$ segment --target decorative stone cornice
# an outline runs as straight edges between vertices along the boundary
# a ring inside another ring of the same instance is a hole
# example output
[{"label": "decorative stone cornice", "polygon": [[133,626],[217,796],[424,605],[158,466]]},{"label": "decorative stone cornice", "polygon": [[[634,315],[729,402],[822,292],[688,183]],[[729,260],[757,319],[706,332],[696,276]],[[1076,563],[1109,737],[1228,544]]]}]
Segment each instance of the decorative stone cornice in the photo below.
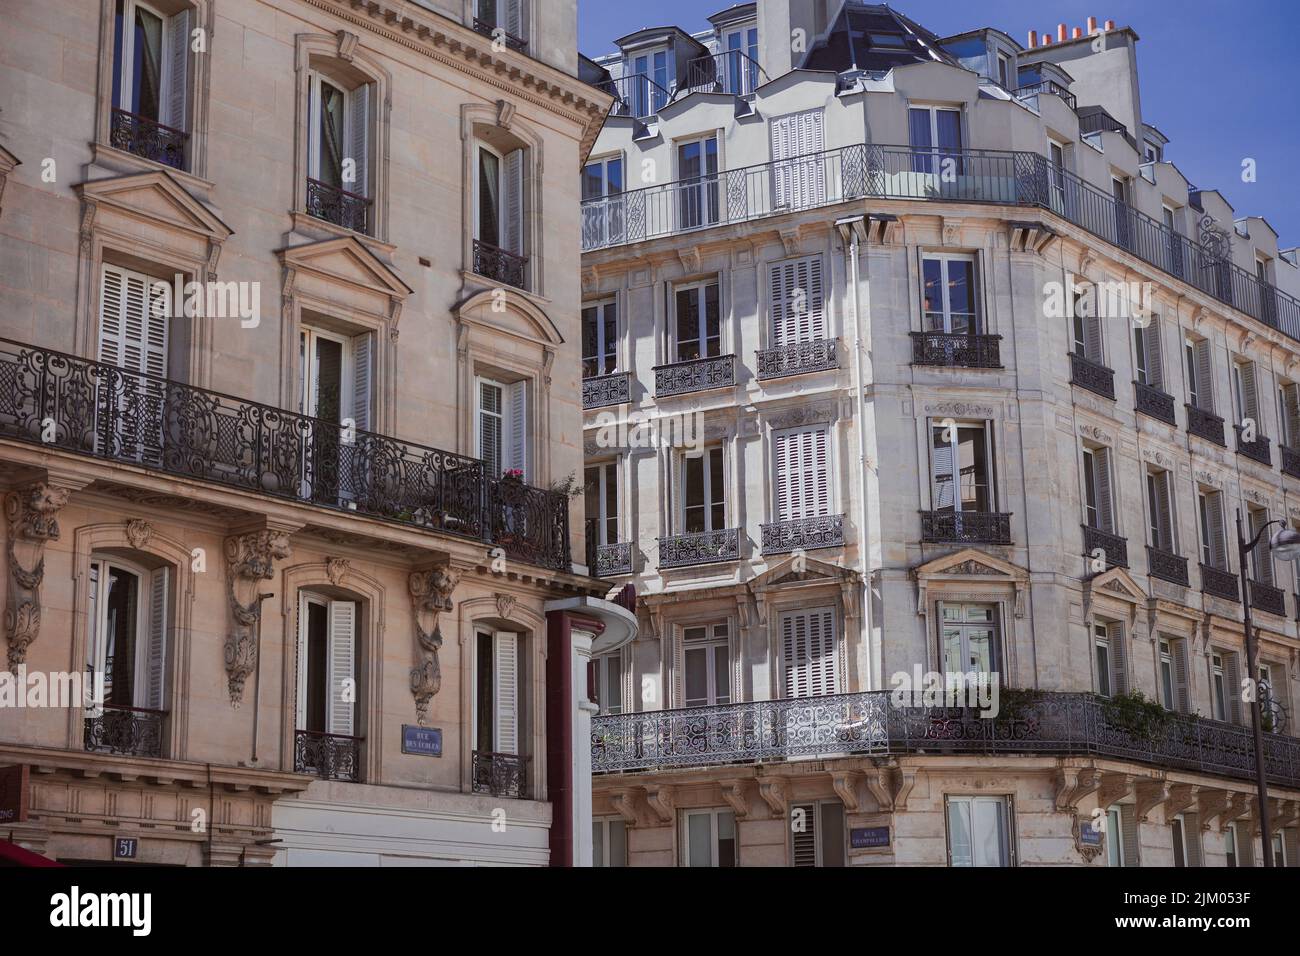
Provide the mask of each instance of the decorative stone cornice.
[{"label": "decorative stone cornice", "polygon": [[227,564],[228,598],[231,616],[231,628],[225,641],[225,664],[228,677],[228,690],[232,707],[238,707],[242,701],[245,682],[256,666],[262,602],[273,594],[260,591],[260,582],[274,578],[274,561],[287,559],[291,553],[288,533],[281,530],[264,529],[228,537],[225,542],[225,556]]},{"label": "decorative stone cornice", "polygon": [[43,581],[45,549],[48,542],[59,538],[60,532],[56,516],[69,500],[70,488],[56,487],[42,481],[5,495],[4,508],[8,527],[7,546],[9,583],[5,614],[5,629],[8,642],[8,667],[12,671],[25,662],[27,648],[38,637],[41,623],[41,605],[40,588]]},{"label": "decorative stone cornice", "polygon": [[430,703],[441,687],[441,676],[438,652],[443,643],[439,622],[441,613],[453,610],[452,594],[461,577],[444,564],[434,567],[413,571],[408,577],[408,588],[412,601],[415,634],[417,664],[410,671],[410,686],[416,705],[417,720],[421,726],[426,725],[429,719]]},{"label": "decorative stone cornice", "polygon": [[629,790],[617,790],[609,793],[609,802],[622,819],[626,821],[629,826],[636,826],[639,821],[636,813],[633,793]]}]

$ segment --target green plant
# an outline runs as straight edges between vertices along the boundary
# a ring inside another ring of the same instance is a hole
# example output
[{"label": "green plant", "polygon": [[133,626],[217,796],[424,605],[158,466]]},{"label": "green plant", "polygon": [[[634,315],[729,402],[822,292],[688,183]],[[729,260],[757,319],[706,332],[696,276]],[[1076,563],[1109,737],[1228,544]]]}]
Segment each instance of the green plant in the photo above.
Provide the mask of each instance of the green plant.
[{"label": "green plant", "polygon": [[1034,715],[1034,706],[1044,699],[1044,692],[1032,689],[1001,688],[999,692],[998,702],[999,706],[998,717],[1011,721],[1023,720]]},{"label": "green plant", "polygon": [[1104,718],[1111,727],[1125,732],[1134,738],[1152,741],[1159,739],[1163,736],[1171,719],[1171,713],[1157,702],[1146,698],[1142,692],[1134,691],[1129,693],[1103,699],[1102,704]]},{"label": "green plant", "polygon": [[571,472],[564,478],[552,482],[549,487],[549,491],[562,494],[567,498],[572,499],[584,495],[587,486],[577,480],[576,473]]}]

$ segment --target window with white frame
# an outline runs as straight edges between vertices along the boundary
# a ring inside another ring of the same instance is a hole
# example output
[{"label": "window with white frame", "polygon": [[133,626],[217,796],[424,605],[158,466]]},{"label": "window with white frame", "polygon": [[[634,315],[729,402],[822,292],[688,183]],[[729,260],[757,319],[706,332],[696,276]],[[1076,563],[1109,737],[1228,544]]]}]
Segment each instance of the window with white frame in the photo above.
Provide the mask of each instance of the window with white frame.
[{"label": "window with white frame", "polygon": [[331,735],[356,736],[357,665],[359,607],[355,601],[339,600],[309,591],[299,593],[298,628],[296,651],[296,730]]},{"label": "window with white frame", "polygon": [[594,657],[592,661],[594,678],[592,692],[600,714],[618,714],[624,711],[624,676],[625,670],[623,652],[620,650]]},{"label": "window with white frame", "polygon": [[1194,408],[1213,413],[1214,409],[1212,380],[1213,376],[1213,361],[1211,351],[1211,342],[1207,339],[1194,339],[1189,337],[1184,340],[1184,350],[1187,374],[1189,402]]},{"label": "window with white frame", "polygon": [[722,446],[706,447],[700,455],[683,455],[680,459],[680,480],[679,489],[681,533],[690,534],[721,531],[727,528],[724,462]]},{"label": "window with white frame", "polygon": [[836,613],[833,607],[788,610],[780,615],[779,622],[784,698],[820,696],[834,694],[838,692],[838,650]]},{"label": "window with white frame", "polygon": [[620,817],[595,817],[592,821],[593,845],[593,867],[628,867],[627,844],[627,822]]},{"label": "window with white frame", "polygon": [[1201,852],[1199,815],[1193,812],[1175,814],[1170,820],[1170,825],[1174,863],[1174,867],[1201,867]]},{"label": "window with white frame", "polygon": [[609,374],[617,370],[618,322],[617,303],[613,300],[585,305],[582,310],[582,341],[583,347],[582,362],[583,378],[589,378]]},{"label": "window with white frame", "polygon": [[774,263],[770,269],[771,346],[775,348],[826,339],[826,331],[822,263],[821,257],[814,256]]},{"label": "window with white frame", "polygon": [[1261,726],[1266,732],[1278,733],[1282,730],[1278,718],[1278,698],[1283,682],[1279,684],[1274,683],[1275,670],[1279,674],[1283,672],[1282,666],[1260,661],[1257,665],[1258,672],[1257,696],[1261,705]]},{"label": "window with white frame", "polygon": [[1066,173],[1067,145],[1054,140],[1049,140],[1049,165],[1048,169],[1051,207],[1054,211],[1060,214],[1065,212],[1067,195],[1066,186]]},{"label": "window with white frame", "polygon": [[486,474],[489,478],[497,478],[508,472],[519,471],[525,479],[529,472],[528,427],[528,390],[526,381],[506,383],[479,376],[477,380],[477,398],[476,423],[478,457],[484,461]]},{"label": "window with white frame", "polygon": [[966,422],[942,423],[931,419],[932,454],[933,510],[944,512],[994,512],[996,505],[992,475],[992,452],[989,422]]},{"label": "window with white frame", "polygon": [[1094,688],[1097,694],[1104,697],[1121,696],[1127,693],[1126,643],[1124,625],[1119,621],[1095,620],[1092,625],[1094,652]]},{"label": "window with white frame", "polygon": [[945,798],[949,865],[955,867],[1005,867],[1014,865],[1012,813],[1010,798],[1005,796],[963,796],[947,795]]},{"label": "window with white frame", "polygon": [[527,18],[527,0],[476,0],[475,14],[476,28],[486,31],[491,31],[492,36],[501,38],[509,47],[526,46],[528,29]]},{"label": "window with white frame", "polygon": [[1133,331],[1135,367],[1138,382],[1150,388],[1164,391],[1164,378],[1159,317],[1152,315],[1145,325],[1135,325]]},{"label": "window with white frame", "polygon": [[1222,721],[1227,719],[1227,692],[1223,655],[1214,652],[1211,656],[1211,697],[1212,715],[1214,719]]},{"label": "window with white frame", "polygon": [[680,865],[691,867],[735,867],[739,865],[736,823],[734,810],[715,808],[682,811],[680,842],[681,850]]},{"label": "window with white frame", "polygon": [[922,259],[923,302],[926,331],[960,334],[978,334],[982,332],[980,313],[976,257],[972,255],[954,253],[950,254],[926,253]]},{"label": "window with white frame", "polygon": [[1106,827],[1104,836],[1107,854],[1107,865],[1111,867],[1125,867],[1123,832],[1121,816],[1121,807],[1112,805],[1105,813]]},{"label": "window with white frame", "polygon": [[1084,447],[1082,455],[1084,487],[1085,520],[1088,527],[1111,533],[1116,531],[1111,474],[1110,449],[1103,446]]},{"label": "window with white frame", "polygon": [[683,362],[706,357],[719,356],[721,348],[720,307],[718,282],[714,279],[675,287],[674,310],[673,362]]},{"label": "window with white frame", "polygon": [[185,134],[190,133],[191,31],[195,16],[188,6],[170,14],[140,0],[117,0],[115,7],[111,145],[179,169],[186,169]]},{"label": "window with white frame", "polygon": [[1229,822],[1223,829],[1223,833],[1226,863],[1227,868],[1236,868],[1242,864],[1239,860],[1237,826],[1235,822]]},{"label": "window with white frame", "polygon": [[1076,355],[1094,364],[1105,366],[1105,361],[1101,320],[1099,315],[1100,305],[1098,298],[1100,294],[1096,286],[1090,286],[1082,289],[1076,288],[1073,293],[1072,322],[1072,349]]},{"label": "window with white frame", "polygon": [[[127,559],[97,554],[90,561],[87,598],[88,632],[86,666],[91,687],[95,674],[103,674],[103,705],[110,708],[139,708],[160,711],[168,709],[167,673],[171,614],[171,568],[148,569]],[[97,706],[89,712],[98,716]]]},{"label": "window with white frame", "polygon": [[794,867],[844,867],[846,863],[846,834],[844,805],[838,801],[827,800],[813,803],[794,804],[791,808],[791,826],[790,865]]},{"label": "window with white frame", "polygon": [[680,229],[688,229],[715,224],[720,221],[720,205],[718,171],[718,141],[715,135],[709,135],[678,141],[676,145],[677,173],[677,204]]},{"label": "window with white frame", "polygon": [[1222,492],[1212,489],[1198,488],[1197,495],[1198,517],[1201,545],[1201,563],[1209,567],[1227,571],[1228,563]]},{"label": "window with white frame", "polygon": [[722,48],[726,55],[726,90],[734,95],[745,96],[755,91],[759,81],[758,26],[752,23],[727,29],[722,34]]},{"label": "window with white frame", "polygon": [[938,611],[943,669],[945,673],[962,673],[993,674],[1001,671],[1001,655],[998,610],[997,604],[981,603],[938,602]]},{"label": "window with white frame", "polygon": [[[498,250],[513,256],[522,258],[526,256],[525,201],[525,182],[526,150],[522,147],[503,151],[479,141],[475,150],[475,186],[473,228],[473,239],[487,250],[483,255],[490,256]],[[485,260],[475,263],[478,274],[489,274],[501,279],[518,278],[516,285],[526,284],[524,278],[509,275],[514,270],[498,268]]]},{"label": "window with white frame", "polygon": [[624,164],[622,156],[610,156],[588,161],[583,167],[581,181],[583,249],[596,248],[622,241],[625,234],[624,173]]},{"label": "window with white frame", "polygon": [[728,623],[722,622],[716,624],[691,626],[682,629],[682,707],[710,706],[730,703],[732,699],[731,682],[731,654]]},{"label": "window with white frame", "polygon": [[912,152],[913,172],[942,173],[946,170],[945,159],[960,164],[963,145],[962,122],[962,112],[960,108],[914,105],[909,108],[909,141]]},{"label": "window with white frame", "polygon": [[1213,647],[1211,651],[1211,681],[1212,703],[1216,719],[1238,724],[1242,722],[1242,693],[1240,679],[1241,675],[1240,658],[1236,652]]},{"label": "window with white frame", "polygon": [[302,414],[334,424],[340,424],[349,420],[360,430],[369,430],[371,426],[374,334],[370,332],[351,335],[320,327],[302,326],[299,337],[298,406]]},{"label": "window with white frame", "polygon": [[826,201],[826,164],[821,154],[825,149],[824,112],[821,108],[772,118],[769,124],[773,181],[774,205],[776,209],[795,209],[815,207]]},{"label": "window with white frame", "polygon": [[630,92],[631,107],[636,117],[647,117],[658,113],[666,104],[675,84],[672,79],[673,54],[665,49],[641,51],[632,58],[630,76],[644,78],[633,82]]},{"label": "window with white frame", "polygon": [[[116,429],[114,455],[155,463],[161,460],[165,415],[162,390],[141,377],[147,375],[165,378],[169,372],[170,322],[167,305],[168,298],[161,282],[142,273],[105,264],[101,268],[100,315],[97,356],[99,361],[133,373],[119,376],[101,386],[99,402],[113,401],[119,409],[131,410],[133,414],[117,414],[110,417]],[[96,433],[96,444],[107,441],[108,436]]]},{"label": "window with white frame", "polygon": [[518,755],[522,753],[521,745],[524,739],[521,730],[523,686],[524,642],[519,633],[480,630],[476,632],[474,664],[474,743],[476,752]]},{"label": "window with white frame", "polygon": [[825,425],[815,425],[774,432],[772,437],[774,451],[776,520],[781,522],[830,515],[829,427]]},{"label": "window with white frame", "polygon": [[1151,468],[1146,472],[1147,503],[1150,544],[1153,549],[1172,554],[1176,552],[1171,492],[1171,476],[1167,470]]},{"label": "window with white frame", "polygon": [[619,520],[618,465],[617,461],[600,463],[586,467],[584,474],[586,514],[598,545],[612,545],[620,542]]},{"label": "window with white frame", "polygon": [[1185,640],[1160,635],[1157,646],[1160,702],[1167,710],[1188,714],[1190,707],[1188,681],[1188,664]]},{"label": "window with white frame", "polygon": [[312,70],[309,75],[308,150],[308,213],[367,234],[372,231],[365,203],[373,194],[371,178],[373,145],[374,83],[347,83],[334,74]]}]

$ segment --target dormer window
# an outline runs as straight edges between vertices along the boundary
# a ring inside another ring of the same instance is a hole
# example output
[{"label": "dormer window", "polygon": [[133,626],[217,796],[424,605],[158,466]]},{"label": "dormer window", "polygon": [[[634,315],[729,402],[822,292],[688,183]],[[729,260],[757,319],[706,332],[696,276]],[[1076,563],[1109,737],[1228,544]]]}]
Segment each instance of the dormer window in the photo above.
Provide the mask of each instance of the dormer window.
[{"label": "dormer window", "polygon": [[191,10],[187,8],[169,16],[137,0],[116,0],[110,144],[116,148],[177,169],[186,170],[187,160]]},{"label": "dormer window", "polygon": [[631,59],[631,76],[639,78],[632,81],[628,94],[635,117],[645,117],[657,114],[667,103],[670,84],[670,56],[667,49],[635,54]]},{"label": "dormer window", "polygon": [[722,44],[724,61],[724,73],[726,80],[726,92],[744,96],[754,92],[759,82],[758,49],[758,29],[756,25],[747,25],[728,30],[722,34]]}]

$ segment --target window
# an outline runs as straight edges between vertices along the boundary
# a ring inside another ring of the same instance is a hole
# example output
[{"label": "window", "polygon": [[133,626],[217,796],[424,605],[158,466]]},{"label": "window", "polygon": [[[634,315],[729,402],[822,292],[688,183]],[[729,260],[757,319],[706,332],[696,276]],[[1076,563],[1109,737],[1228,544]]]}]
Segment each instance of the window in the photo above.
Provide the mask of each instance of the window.
[{"label": "window", "polygon": [[[524,193],[525,149],[519,148],[503,153],[480,142],[477,147],[475,174],[475,189],[474,240],[490,252],[501,251],[522,259],[525,254]],[[484,260],[476,263],[476,271],[515,286],[523,285],[526,281],[521,270],[498,268]]]},{"label": "window", "polygon": [[1169,259],[1169,271],[1175,275],[1179,276],[1183,275],[1183,245],[1180,235],[1179,223],[1182,218],[1182,208],[1163,204],[1162,209],[1163,224],[1165,225]]},{"label": "window", "polygon": [[620,542],[619,523],[618,468],[616,462],[608,462],[586,467],[584,475],[586,514],[597,543],[601,545],[611,545]]},{"label": "window", "polygon": [[1167,710],[1185,713],[1190,712],[1188,686],[1188,665],[1185,641],[1161,636],[1158,642],[1159,665],[1158,674],[1160,689],[1160,702]]},{"label": "window", "polygon": [[960,165],[961,154],[963,146],[961,109],[912,106],[909,110],[909,139],[912,155],[913,172],[936,173],[945,173],[944,160],[951,158]]},{"label": "window", "polygon": [[1300,385],[1293,383],[1282,383],[1279,388],[1279,420],[1281,424],[1281,441],[1289,448],[1296,449],[1300,442]]},{"label": "window", "polygon": [[583,166],[581,183],[583,248],[595,248],[621,242],[625,233],[624,204],[622,197],[624,189],[624,164],[620,155],[591,161]]},{"label": "window", "polygon": [[1277,719],[1276,705],[1280,703],[1278,691],[1282,685],[1275,685],[1273,679],[1273,665],[1260,662],[1258,666],[1258,675],[1257,694],[1261,707],[1261,726],[1266,732],[1279,733],[1281,728]]},{"label": "window", "polygon": [[1187,338],[1185,342],[1185,354],[1187,370],[1189,404],[1204,411],[1213,412],[1214,408],[1212,389],[1212,359],[1209,339],[1195,339]]},{"label": "window", "polygon": [[1214,719],[1223,721],[1228,719],[1227,694],[1223,655],[1216,653],[1212,655],[1211,683],[1212,709]]},{"label": "window", "polygon": [[772,328],[772,346],[776,348],[824,339],[826,335],[824,308],[822,261],[819,256],[774,263],[770,271],[770,304]]},{"label": "window", "polygon": [[476,25],[493,30],[499,29],[505,32],[507,46],[514,48],[521,45],[526,41],[527,27],[525,20],[526,0],[476,0]]},{"label": "window", "polygon": [[1236,822],[1230,822],[1223,829],[1226,860],[1226,867],[1235,868],[1239,866],[1238,854],[1237,827]]},{"label": "window", "polygon": [[1276,830],[1272,834],[1272,845],[1273,865],[1276,867],[1284,867],[1289,865],[1287,851],[1284,838],[1284,831]]},{"label": "window", "polygon": [[1151,547],[1170,554],[1175,553],[1176,548],[1174,539],[1170,487],[1170,475],[1168,471],[1157,469],[1150,469],[1146,474],[1148,515]]},{"label": "window", "polygon": [[773,170],[774,209],[798,209],[821,205],[826,199],[826,168],[824,160],[819,154],[825,150],[824,112],[816,109],[774,118],[769,124]]},{"label": "window", "polygon": [[1121,696],[1127,693],[1126,645],[1123,623],[1098,620],[1092,624],[1095,664],[1094,683],[1096,692],[1103,697]]},{"label": "window", "polygon": [[1089,527],[1111,533],[1115,532],[1114,511],[1111,487],[1109,449],[1102,447],[1083,449],[1083,456],[1085,512],[1086,523]]},{"label": "window", "polygon": [[683,649],[683,707],[711,706],[731,703],[731,685],[729,627],[726,622],[712,625],[687,627],[682,631]]},{"label": "window", "polygon": [[1135,326],[1133,330],[1135,361],[1135,366],[1138,382],[1153,389],[1164,391],[1163,365],[1161,349],[1159,319],[1153,315],[1145,326]]},{"label": "window", "polygon": [[332,77],[313,71],[309,78],[308,147],[308,212],[314,216],[361,233],[370,233],[368,206],[371,194],[370,169],[372,98],[372,84],[361,84],[352,88]]},{"label": "window", "polygon": [[1010,76],[1010,62],[1008,57],[1001,53],[997,53],[998,81],[1003,88],[1008,90],[1012,88]]},{"label": "window", "polygon": [[617,369],[618,324],[616,302],[611,301],[585,306],[582,311],[583,377],[589,378],[612,373]]},{"label": "window", "polygon": [[679,228],[686,229],[719,223],[718,158],[717,138],[710,135],[677,143],[677,159]]},{"label": "window", "polygon": [[1051,203],[1052,210],[1062,215],[1066,209],[1066,145],[1055,141],[1049,141],[1049,179]]},{"label": "window", "polygon": [[1222,493],[1217,491],[1198,490],[1197,497],[1199,522],[1201,541],[1201,564],[1220,570],[1227,570],[1228,566],[1222,500]]},{"label": "window", "polygon": [[683,811],[681,819],[681,843],[682,849],[681,864],[690,867],[738,867],[738,844],[734,811],[721,809]]},{"label": "window", "polygon": [[773,433],[775,456],[776,521],[785,521],[830,515],[828,448],[828,429],[825,425],[786,430]]},{"label": "window", "polygon": [[489,478],[496,478],[511,470],[519,470],[527,477],[529,464],[527,443],[528,415],[527,409],[528,399],[526,380],[507,384],[480,377],[478,382],[477,437],[478,457],[484,461],[486,474]]},{"label": "window", "polygon": [[719,355],[721,351],[719,288],[716,279],[704,282],[675,287],[675,315],[674,362],[682,362]]},{"label": "window", "polygon": [[600,706],[599,714],[617,714],[623,712],[623,686],[624,664],[621,650],[607,654],[598,656],[593,659],[594,682],[592,688],[595,702]]},{"label": "window", "polygon": [[991,451],[988,430],[985,423],[956,423],[952,425],[937,424],[932,421],[932,465],[934,510],[946,512],[991,512],[995,510],[992,482]]},{"label": "window", "polygon": [[666,105],[670,89],[669,68],[669,53],[663,49],[638,55],[634,58],[632,75],[646,78],[633,84],[632,97],[634,110],[636,117],[645,117],[655,114]]},{"label": "window", "polygon": [[111,145],[178,169],[186,168],[185,147],[189,129],[190,51],[192,12],[188,7],[168,16],[137,0],[118,0],[115,7]]},{"label": "window", "polygon": [[837,692],[837,645],[836,616],[833,608],[817,608],[783,613],[780,620],[782,647],[782,668],[784,680],[784,697],[791,698],[829,695]]},{"label": "window", "polygon": [[946,796],[948,853],[949,865],[955,867],[1004,867],[1013,865],[1012,846],[1011,806],[1007,797]]},{"label": "window", "polygon": [[1254,423],[1256,435],[1263,435],[1263,423],[1260,416],[1257,383],[1257,366],[1252,360],[1233,363],[1233,381],[1238,413],[1242,427],[1245,428],[1247,421]]},{"label": "window", "polygon": [[727,53],[727,91],[737,95],[748,95],[754,91],[758,83],[758,30],[756,26],[746,26],[727,31],[723,35],[723,48]]},{"label": "window", "polygon": [[1103,341],[1101,323],[1098,313],[1100,309],[1099,297],[1100,291],[1095,286],[1087,290],[1075,289],[1073,293],[1072,324],[1073,350],[1076,355],[1098,365],[1104,365]]},{"label": "window", "polygon": [[1131,232],[1130,218],[1132,211],[1129,206],[1131,190],[1130,182],[1127,177],[1118,177],[1112,176],[1112,194],[1114,201],[1115,229],[1116,231],[1115,242],[1124,247],[1130,246]]},{"label": "window", "polygon": [[1212,648],[1211,657],[1212,693],[1216,719],[1238,724],[1242,722],[1242,692],[1240,678],[1239,655],[1235,652]]},{"label": "window", "polygon": [[521,687],[525,686],[521,673],[522,636],[516,633],[479,631],[476,635],[474,735],[475,748],[479,753],[520,754]]},{"label": "window", "polygon": [[947,255],[927,254],[923,259],[922,266],[925,325],[927,331],[962,334],[979,334],[981,330],[975,257],[970,255]]},{"label": "window", "polygon": [[1173,848],[1173,866],[1178,867],[1184,867],[1188,865],[1185,843],[1184,822],[1182,814],[1177,814],[1172,819],[1170,823]]},{"label": "window", "polygon": [[[1260,537],[1259,543],[1249,555],[1250,575],[1252,581],[1271,586],[1274,585],[1274,570],[1269,535],[1263,532]],[[1247,507],[1249,535],[1253,536],[1267,525],[1269,521],[1267,509]]]},{"label": "window", "polygon": [[[165,417],[164,389],[139,376],[150,375],[164,378],[168,375],[169,353],[169,318],[163,284],[149,276],[105,264],[102,268],[98,356],[99,361],[133,373],[102,382],[96,398],[103,405],[115,404],[116,412],[106,406],[102,412],[113,422],[115,447],[111,449],[115,457],[126,457],[156,463],[160,461]],[[96,430],[96,445],[104,445],[111,439]]]},{"label": "window", "polygon": [[162,712],[167,706],[166,674],[170,620],[170,568],[150,570],[118,558],[93,556],[90,565],[88,601],[87,676],[93,686],[94,674],[103,674],[103,705],[110,708],[143,708]]},{"label": "window", "polygon": [[797,804],[791,807],[791,837],[790,860],[793,867],[844,867],[846,863],[846,840],[843,804],[837,801],[823,801],[815,803]]},{"label": "window", "polygon": [[1106,829],[1105,838],[1107,853],[1107,864],[1111,867],[1124,867],[1125,861],[1121,808],[1113,806],[1106,811]]},{"label": "window", "polygon": [[627,824],[625,820],[617,818],[593,818],[592,824],[593,840],[593,867],[624,867],[628,866],[627,851]]},{"label": "window", "polygon": [[357,697],[356,660],[358,617],[358,605],[352,601],[334,599],[303,591],[300,595],[298,620],[296,702],[296,728],[301,731],[333,735],[356,736],[356,702]]},{"label": "window", "polygon": [[941,648],[945,673],[969,673],[990,674],[1000,671],[999,625],[996,604],[961,604],[942,602],[938,606],[941,631]]},{"label": "window", "polygon": [[373,334],[368,332],[350,336],[310,326],[301,329],[298,373],[299,413],[339,425],[349,418],[359,430],[370,430]]},{"label": "window", "polygon": [[686,534],[720,531],[726,529],[726,517],[723,448],[716,446],[705,450],[700,456],[685,455],[681,460],[681,470],[682,530]]}]

